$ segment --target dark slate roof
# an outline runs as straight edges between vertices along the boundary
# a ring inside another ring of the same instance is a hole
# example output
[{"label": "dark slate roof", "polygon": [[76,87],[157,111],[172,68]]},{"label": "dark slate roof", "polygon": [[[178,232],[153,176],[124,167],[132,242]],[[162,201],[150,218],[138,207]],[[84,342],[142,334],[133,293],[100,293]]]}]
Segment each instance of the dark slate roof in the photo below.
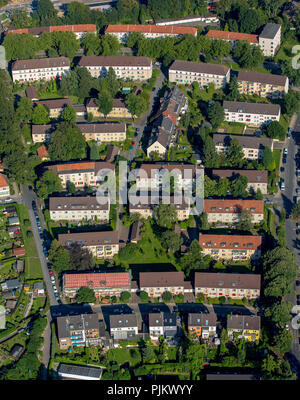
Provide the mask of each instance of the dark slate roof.
[{"label": "dark slate roof", "polygon": [[137,319],[135,314],[123,314],[119,315],[110,315],[110,329],[114,328],[123,327],[137,327]]},{"label": "dark slate roof", "polygon": [[49,210],[54,211],[80,210],[93,210],[97,209],[105,210],[109,209],[109,203],[101,204],[97,201],[97,197],[85,196],[87,197],[51,197],[49,200]]},{"label": "dark slate roof", "polygon": [[261,325],[261,321],[259,316],[251,315],[232,315],[228,318],[227,327],[228,329],[241,330],[260,330]]},{"label": "dark slate roof", "polygon": [[201,327],[210,326],[216,326],[217,320],[217,315],[214,313],[189,313],[188,316],[188,326],[197,326]]},{"label": "dark slate roof", "polygon": [[55,58],[50,58],[34,59],[20,60],[16,60],[12,65],[12,71],[21,70],[27,70],[41,68],[46,68],[61,67],[70,66],[70,62],[69,58],[65,57],[59,57]]},{"label": "dark slate roof", "polygon": [[98,317],[96,313],[92,314],[84,314],[71,316],[67,316],[57,317],[57,324],[58,334],[59,338],[65,338],[70,336],[70,331],[77,330],[82,330],[99,329]]},{"label": "dark slate roof", "polygon": [[234,101],[224,101],[223,103],[223,107],[225,112],[244,113],[254,114],[267,115],[275,115],[275,116],[279,115],[280,111],[280,106],[277,104],[255,103],[242,102]]},{"label": "dark slate roof", "polygon": [[221,65],[215,64],[204,63],[196,62],[189,61],[175,60],[172,64],[169,69],[169,71],[173,71],[173,70],[189,72],[203,73],[217,75],[222,76],[226,76],[229,70],[229,67]]},{"label": "dark slate roof", "polygon": [[264,73],[252,71],[240,70],[238,73],[238,81],[258,82],[262,84],[267,84],[279,86],[285,86],[287,80],[287,76],[279,75],[268,73]]},{"label": "dark slate roof", "polygon": [[229,146],[232,139],[236,139],[242,147],[242,148],[261,149],[265,148],[266,146],[271,147],[272,147],[273,139],[269,138],[263,137],[258,138],[254,136],[238,135],[228,135],[224,134],[214,133],[213,136],[213,140],[216,145],[218,145]]},{"label": "dark slate roof", "polygon": [[84,377],[95,378],[100,379],[102,373],[102,369],[97,367],[83,366],[82,365],[66,364],[61,363],[58,368],[57,370],[58,374],[65,374],[76,375]]},{"label": "dark slate roof", "polygon": [[273,39],[277,33],[281,26],[280,24],[274,24],[268,23],[264,26],[263,30],[259,36],[260,38]]}]

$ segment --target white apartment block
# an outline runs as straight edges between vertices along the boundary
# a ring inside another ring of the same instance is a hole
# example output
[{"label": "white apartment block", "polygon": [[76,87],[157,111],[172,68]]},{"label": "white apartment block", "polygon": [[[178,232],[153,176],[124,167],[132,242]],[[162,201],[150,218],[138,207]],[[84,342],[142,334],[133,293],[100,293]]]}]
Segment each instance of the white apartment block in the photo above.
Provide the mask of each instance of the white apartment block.
[{"label": "white apartment block", "polygon": [[43,80],[48,81],[52,79],[61,78],[66,75],[70,72],[70,62],[69,58],[65,57],[58,57],[56,58],[33,59],[21,60],[17,60],[13,62],[12,67],[12,76],[13,82],[23,82],[38,81]]},{"label": "white apartment block", "polygon": [[260,127],[268,124],[273,121],[279,122],[281,113],[280,105],[276,104],[252,103],[233,101],[224,101],[223,105],[225,117],[225,121],[232,122],[238,122],[243,123],[247,125]]},{"label": "white apartment block", "polygon": [[102,204],[98,203],[97,198],[93,197],[85,196],[87,197],[50,197],[49,202],[50,219],[54,221],[84,221],[93,221],[105,223],[109,223],[109,217],[110,205],[109,198],[106,198],[106,203]]},{"label": "white apartment block", "polygon": [[198,82],[200,88],[208,87],[212,82],[217,89],[220,88],[224,88],[230,80],[230,68],[222,65],[204,63],[187,61],[175,60],[172,64],[169,69],[169,81],[174,83],[183,84],[191,84],[194,82]]},{"label": "white apartment block", "polygon": [[[129,215],[135,214],[139,214],[143,218],[147,219],[149,217],[154,218],[154,210],[159,204],[159,200],[153,199],[149,196],[149,203],[148,200],[148,196],[140,196],[141,201],[135,203],[132,198],[129,198]],[[183,221],[189,218],[190,214],[190,207],[186,199],[182,195],[182,199],[177,200],[173,197],[170,196],[170,199],[168,204],[172,204],[174,206],[177,216],[177,221]]]},{"label": "white apartment block", "polygon": [[272,57],[275,55],[281,44],[281,25],[279,24],[273,24],[268,23],[264,27],[262,32],[261,33],[258,38],[260,48],[262,49],[264,56],[268,57]]},{"label": "white apartment block", "polygon": [[128,79],[138,81],[145,81],[151,78],[152,74],[152,60],[147,57],[123,56],[82,56],[79,62],[79,67],[86,67],[91,74],[93,78],[105,77],[107,74],[110,67],[115,71],[117,78]]}]

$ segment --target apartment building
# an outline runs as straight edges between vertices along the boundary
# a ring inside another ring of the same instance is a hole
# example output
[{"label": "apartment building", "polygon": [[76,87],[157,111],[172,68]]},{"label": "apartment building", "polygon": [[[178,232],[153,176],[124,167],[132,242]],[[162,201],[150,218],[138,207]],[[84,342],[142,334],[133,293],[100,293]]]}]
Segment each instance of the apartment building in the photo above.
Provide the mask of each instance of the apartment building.
[{"label": "apartment building", "polygon": [[203,234],[199,234],[199,244],[202,249],[203,255],[208,255],[215,259],[220,260],[220,259],[225,260],[239,261],[250,260],[258,260],[261,256],[261,251],[262,237],[253,235],[249,236],[237,235],[225,235]]},{"label": "apartment building", "polygon": [[225,117],[225,121],[232,122],[238,122],[243,123],[250,126],[254,126],[261,127],[268,124],[273,121],[279,122],[281,113],[280,105],[276,104],[252,103],[233,101],[224,101],[223,105]]},{"label": "apartment building", "polygon": [[162,312],[158,313],[149,313],[149,332],[152,342],[157,343],[161,337],[169,341],[173,339],[177,334],[177,318],[176,313],[166,312]]},{"label": "apartment building", "polygon": [[262,97],[280,98],[284,96],[288,92],[289,88],[289,79],[287,76],[264,73],[256,72],[252,71],[240,70],[237,77],[239,89],[240,94],[245,95],[253,95],[255,94]]},{"label": "apartment building", "polygon": [[[120,99],[113,99],[113,107],[111,111],[107,114],[106,118],[124,118],[131,119],[135,117],[130,113],[124,101]],[[99,111],[99,107],[96,102],[96,99],[92,98],[90,98],[86,106],[86,110],[88,114],[92,114],[94,118],[101,118],[105,117],[105,115]]]},{"label": "apartment building", "polygon": [[22,60],[17,60],[13,62],[11,67],[12,75],[13,82],[23,82],[38,81],[43,80],[48,81],[52,79],[61,78],[66,75],[70,72],[70,62],[69,58],[65,57],[57,57],[55,58],[32,59]]},{"label": "apartment building", "polygon": [[113,258],[113,256],[119,252],[119,246],[118,231],[99,231],[97,232],[85,232],[77,233],[59,234],[58,239],[59,243],[64,247],[69,248],[73,245],[76,244],[88,249],[92,255],[98,259],[108,259]]},{"label": "apartment building", "polygon": [[206,339],[212,338],[216,335],[217,321],[217,315],[214,313],[188,313],[188,331],[190,335],[194,335],[199,338]]},{"label": "apartment building", "polygon": [[173,293],[171,295],[184,294],[184,273],[180,271],[181,272],[162,272],[139,272],[139,285],[140,291],[146,291],[150,297],[160,297],[163,293],[167,291]]},{"label": "apartment building", "polygon": [[55,172],[60,179],[63,188],[66,189],[69,183],[73,183],[76,188],[83,188],[89,186],[95,187],[103,181],[107,174],[114,173],[115,169],[114,165],[108,162],[96,161],[84,162],[86,161],[79,161],[77,162],[73,162],[61,164],[57,164],[46,167],[54,172]]},{"label": "apartment building", "polygon": [[204,212],[207,213],[208,222],[209,224],[213,223],[232,224],[239,222],[241,214],[243,210],[248,210],[252,217],[252,222],[255,224],[259,223],[263,220],[264,216],[264,200],[246,200],[208,199],[204,199]]},{"label": "apartment building", "polygon": [[134,32],[138,32],[144,35],[148,39],[152,39],[170,37],[178,37],[189,34],[195,37],[197,36],[197,28],[192,27],[178,26],[170,26],[146,25],[138,25],[129,24],[125,25],[108,25],[105,31],[106,34],[110,34],[116,37],[120,42],[125,43],[127,39],[129,34]]},{"label": "apartment building", "polygon": [[152,130],[147,149],[147,156],[150,157],[153,153],[157,153],[162,157],[166,157],[171,144],[175,142],[177,138],[177,134],[176,127],[172,119],[164,115],[155,122]]},{"label": "apartment building", "polygon": [[4,198],[10,196],[10,191],[8,179],[7,179],[6,175],[0,173],[0,198]]},{"label": "apartment building", "polygon": [[254,299],[260,297],[261,281],[261,276],[258,274],[243,274],[221,273],[199,272],[195,272],[194,284],[195,290],[195,296],[202,294],[206,297],[214,297],[214,298],[223,296],[228,298],[243,299],[241,298]]},{"label": "apartment building", "polygon": [[98,316],[96,312],[91,314],[72,315],[57,317],[57,329],[59,345],[61,350],[66,350],[73,347],[83,347],[93,345],[99,345],[101,341],[99,334],[99,325]]},{"label": "apartment building", "polygon": [[185,94],[181,91],[175,86],[169,91],[166,91],[163,97],[160,101],[160,106],[158,111],[155,116],[155,120],[162,116],[165,116],[171,119],[175,126],[177,126],[181,118],[185,113],[188,108],[188,99]]},{"label": "apartment building", "polygon": [[49,202],[50,219],[54,221],[95,221],[105,223],[109,223],[109,217],[110,205],[109,198],[105,199],[106,203],[100,204],[96,196],[93,197],[88,196],[84,197],[50,197]]},{"label": "apartment building", "polygon": [[73,32],[76,36],[77,39],[81,39],[88,33],[92,33],[96,34],[97,30],[96,25],[92,24],[78,24],[76,25],[68,25],[50,26],[46,26],[29,28],[13,29],[9,29],[5,34],[30,34],[36,37],[41,37],[42,33],[65,32]]},{"label": "apartment building", "polygon": [[34,102],[34,106],[41,105],[45,107],[45,108],[49,110],[49,117],[55,119],[59,118],[61,115],[65,107],[70,106],[72,106],[72,100],[67,98],[63,99],[57,99],[41,100],[37,102]]},{"label": "apartment building", "polygon": [[247,41],[252,45],[256,45],[260,47],[262,51],[264,56],[268,57],[272,56],[273,57],[279,48],[281,43],[281,25],[277,24],[271,24],[269,23],[264,26],[263,31],[259,35],[225,31],[215,30],[208,30],[207,36],[212,39],[219,39],[224,40],[228,42],[234,47],[238,41]]},{"label": "apartment building", "polygon": [[[114,141],[119,142],[126,140],[126,124],[117,122],[109,122],[107,123],[77,123],[76,125],[81,131],[87,141],[93,140],[98,142],[105,143]],[[51,141],[51,137],[53,132],[55,131],[56,127],[52,125],[32,125],[32,139],[34,143],[45,142]]]},{"label": "apartment building", "polygon": [[[129,215],[135,214],[139,214],[143,218],[154,217],[154,210],[159,204],[162,198],[151,198],[143,195],[139,197],[139,202],[135,202],[134,198],[130,196],[129,199]],[[167,204],[171,204],[174,206],[177,216],[178,221],[182,221],[188,219],[190,214],[190,206],[188,200],[183,197],[181,198],[174,196],[170,196]]]},{"label": "apartment building", "polygon": [[64,296],[71,298],[75,297],[78,290],[82,287],[88,287],[94,290],[95,295],[98,299],[101,296],[120,296],[121,293],[125,291],[131,291],[131,277],[130,272],[114,272],[110,273],[102,272],[90,272],[88,273],[68,273],[63,275],[63,292]]},{"label": "apartment building", "polygon": [[242,338],[249,342],[255,342],[259,341],[260,337],[261,325],[261,320],[259,316],[253,315],[230,315],[227,321],[227,326],[228,336],[230,339],[234,339],[234,334],[237,334],[238,338]]},{"label": "apartment building", "polygon": [[212,82],[217,89],[220,88],[224,88],[230,80],[230,68],[222,65],[179,60],[175,60],[172,64],[169,69],[169,81],[174,83],[185,84],[191,84],[194,82],[198,82],[200,88],[208,87]]},{"label": "apartment building", "polygon": [[122,314],[120,315],[109,315],[110,327],[110,333],[114,340],[137,340],[138,330],[137,318],[135,314]]},{"label": "apartment building", "polygon": [[231,142],[233,139],[237,140],[242,148],[244,154],[244,158],[248,160],[256,160],[260,161],[263,157],[263,152],[266,147],[269,147],[273,152],[273,139],[265,137],[258,137],[251,135],[228,135],[224,134],[214,133],[213,136],[213,140],[215,144],[216,150],[219,154],[224,153],[226,154]]},{"label": "apartment building", "polygon": [[212,177],[219,179],[226,178],[232,181],[236,179],[240,176],[244,176],[248,178],[247,191],[256,193],[259,188],[262,194],[267,194],[268,180],[268,171],[264,170],[234,170],[216,169],[212,169]]},{"label": "apartment building", "polygon": [[151,58],[147,57],[125,56],[83,56],[80,60],[78,65],[81,67],[86,67],[94,78],[105,77],[107,74],[110,67],[115,71],[117,78],[121,79],[128,79],[138,81],[144,81],[151,78],[152,74],[152,62]]},{"label": "apartment building", "polygon": [[279,24],[275,24],[267,23],[264,27],[258,38],[260,48],[262,49],[264,56],[271,57],[275,56],[275,55],[281,44],[281,25]]}]

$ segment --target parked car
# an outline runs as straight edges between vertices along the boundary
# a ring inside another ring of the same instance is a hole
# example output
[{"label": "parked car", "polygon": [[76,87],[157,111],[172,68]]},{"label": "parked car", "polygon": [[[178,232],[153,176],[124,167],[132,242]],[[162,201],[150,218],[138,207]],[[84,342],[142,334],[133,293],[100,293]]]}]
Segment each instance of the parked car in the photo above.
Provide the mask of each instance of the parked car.
[{"label": "parked car", "polygon": [[283,192],[285,189],[285,182],[283,178],[280,184],[280,188]]},{"label": "parked car", "polygon": [[284,157],[282,161],[284,165],[285,164],[287,163],[286,157]]},{"label": "parked car", "polygon": [[300,281],[298,279],[296,282],[296,286],[300,286]]},{"label": "parked car", "polygon": [[286,148],[285,147],[283,152],[286,156],[288,153],[288,149]]}]

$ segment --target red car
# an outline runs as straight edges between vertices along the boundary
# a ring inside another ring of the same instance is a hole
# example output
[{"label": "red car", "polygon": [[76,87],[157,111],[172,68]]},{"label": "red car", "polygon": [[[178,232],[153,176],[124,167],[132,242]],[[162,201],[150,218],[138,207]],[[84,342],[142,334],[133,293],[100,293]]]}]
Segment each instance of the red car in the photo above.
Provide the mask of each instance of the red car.
[{"label": "red car", "polygon": [[49,274],[51,276],[53,276],[53,273],[50,269]]},{"label": "red car", "polygon": [[135,141],[133,141],[132,140],[131,145],[134,145],[135,143]]}]

